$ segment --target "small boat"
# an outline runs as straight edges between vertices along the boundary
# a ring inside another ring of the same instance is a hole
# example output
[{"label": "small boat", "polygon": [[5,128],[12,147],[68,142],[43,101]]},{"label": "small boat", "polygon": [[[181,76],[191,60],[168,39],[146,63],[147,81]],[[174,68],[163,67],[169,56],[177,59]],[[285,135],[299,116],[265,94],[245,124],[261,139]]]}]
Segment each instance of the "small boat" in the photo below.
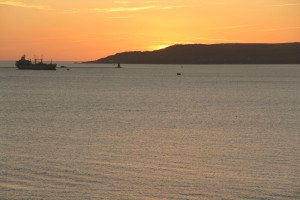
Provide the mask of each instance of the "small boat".
[{"label": "small boat", "polygon": [[[20,60],[16,61],[16,64],[15,64],[18,69],[23,70],[29,69],[30,70],[56,70],[56,68],[57,64],[53,64],[52,61],[49,64],[43,63],[43,59],[35,59],[35,62],[33,63],[29,60],[26,59],[25,55],[23,55]],[[37,62],[38,61],[40,62]]]},{"label": "small boat", "polygon": [[60,68],[68,68],[65,66],[60,66]]}]

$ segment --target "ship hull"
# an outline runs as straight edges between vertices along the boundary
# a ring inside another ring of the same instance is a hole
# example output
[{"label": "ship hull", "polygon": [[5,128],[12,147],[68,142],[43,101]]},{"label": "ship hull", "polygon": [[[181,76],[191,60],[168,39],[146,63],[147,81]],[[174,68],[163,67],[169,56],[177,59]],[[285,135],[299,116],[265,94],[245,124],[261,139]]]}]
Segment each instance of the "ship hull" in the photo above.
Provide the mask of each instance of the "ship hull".
[{"label": "ship hull", "polygon": [[56,65],[54,64],[50,65],[52,64],[47,65],[43,64],[44,65],[27,65],[17,66],[18,69],[23,70],[56,70]]}]

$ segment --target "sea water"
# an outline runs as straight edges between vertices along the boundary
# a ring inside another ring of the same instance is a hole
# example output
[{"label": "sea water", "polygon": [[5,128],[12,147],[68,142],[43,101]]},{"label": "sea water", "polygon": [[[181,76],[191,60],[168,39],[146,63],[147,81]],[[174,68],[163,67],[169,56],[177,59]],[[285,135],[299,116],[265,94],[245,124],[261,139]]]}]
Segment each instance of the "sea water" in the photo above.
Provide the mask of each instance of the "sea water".
[{"label": "sea water", "polygon": [[300,122],[300,65],[123,65],[120,70],[113,65],[58,63],[72,68],[68,70],[60,68],[55,71],[18,70],[13,67],[13,62],[1,62],[1,66],[10,68],[0,68],[0,199],[134,199],[300,199]]}]

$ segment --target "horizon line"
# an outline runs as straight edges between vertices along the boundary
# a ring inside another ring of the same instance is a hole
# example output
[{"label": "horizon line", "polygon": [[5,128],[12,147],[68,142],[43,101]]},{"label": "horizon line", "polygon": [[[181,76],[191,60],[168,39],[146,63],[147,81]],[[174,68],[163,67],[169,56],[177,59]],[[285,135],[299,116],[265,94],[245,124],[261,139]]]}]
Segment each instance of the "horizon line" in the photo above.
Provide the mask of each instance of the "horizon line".
[{"label": "horizon line", "polygon": [[[122,51],[110,54],[105,57],[109,56],[114,55],[121,53],[136,52],[150,52],[162,50],[173,46],[182,45],[215,45],[234,44],[246,44],[244,45],[251,44],[264,44],[268,45],[277,44],[296,44],[300,43],[300,41],[295,41],[293,42],[241,42],[215,43],[176,43],[169,45],[164,48],[151,50],[134,50]],[[78,63],[90,61],[92,60],[59,60],[51,59],[49,60],[44,60],[47,61],[52,61],[50,60],[57,62],[78,62]],[[4,59],[0,59],[0,61],[5,62],[11,62],[16,60]],[[100,58],[95,58],[98,59]],[[103,58],[105,58],[104,56]]]}]

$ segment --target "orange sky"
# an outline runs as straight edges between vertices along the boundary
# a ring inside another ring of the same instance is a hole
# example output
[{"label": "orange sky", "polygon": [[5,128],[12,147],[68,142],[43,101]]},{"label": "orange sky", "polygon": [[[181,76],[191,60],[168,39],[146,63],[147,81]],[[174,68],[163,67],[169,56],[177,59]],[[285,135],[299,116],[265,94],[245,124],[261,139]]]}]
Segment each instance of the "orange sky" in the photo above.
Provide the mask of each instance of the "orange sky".
[{"label": "orange sky", "polygon": [[300,0],[294,0],[114,0],[11,0],[0,0],[0,60],[15,60],[25,53],[30,57],[43,55],[45,59],[64,60],[92,60],[122,51],[143,50],[152,50],[179,43],[221,43],[244,42],[264,42],[271,43],[300,41]]}]

